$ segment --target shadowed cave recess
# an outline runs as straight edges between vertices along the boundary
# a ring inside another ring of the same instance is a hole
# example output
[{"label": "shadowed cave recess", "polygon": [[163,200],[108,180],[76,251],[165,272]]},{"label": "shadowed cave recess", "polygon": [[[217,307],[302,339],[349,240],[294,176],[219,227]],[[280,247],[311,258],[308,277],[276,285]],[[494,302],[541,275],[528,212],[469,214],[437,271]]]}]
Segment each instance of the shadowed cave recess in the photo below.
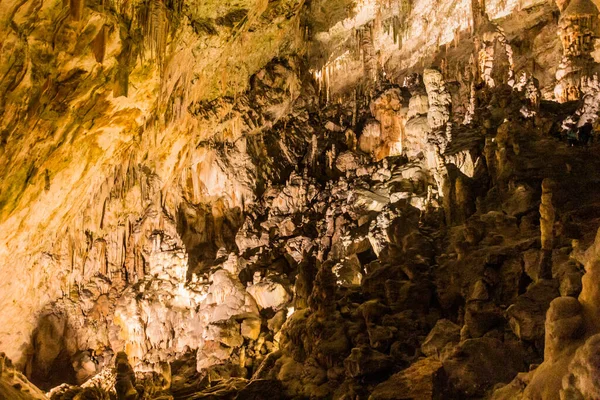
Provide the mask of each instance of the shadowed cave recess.
[{"label": "shadowed cave recess", "polygon": [[600,0],[5,0],[0,7],[0,400],[14,400],[387,399],[599,400],[600,391]]}]

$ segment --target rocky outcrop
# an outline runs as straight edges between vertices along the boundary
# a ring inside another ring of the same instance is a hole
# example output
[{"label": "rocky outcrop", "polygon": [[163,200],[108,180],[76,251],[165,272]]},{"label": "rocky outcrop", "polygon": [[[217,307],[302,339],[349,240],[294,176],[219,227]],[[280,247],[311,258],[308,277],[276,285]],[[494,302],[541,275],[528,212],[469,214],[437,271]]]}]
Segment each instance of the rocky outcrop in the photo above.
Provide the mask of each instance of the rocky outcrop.
[{"label": "rocky outcrop", "polygon": [[48,399],[45,394],[32,384],[28,380],[22,373],[15,369],[10,360],[4,354],[0,354],[0,397],[7,399],[24,400],[44,400]]}]

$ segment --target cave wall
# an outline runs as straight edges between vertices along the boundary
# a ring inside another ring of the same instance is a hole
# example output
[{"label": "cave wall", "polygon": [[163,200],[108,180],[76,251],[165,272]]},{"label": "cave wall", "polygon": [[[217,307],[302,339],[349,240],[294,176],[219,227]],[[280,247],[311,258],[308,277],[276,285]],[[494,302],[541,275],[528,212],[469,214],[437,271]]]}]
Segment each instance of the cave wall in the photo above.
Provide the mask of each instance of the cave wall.
[{"label": "cave wall", "polygon": [[[231,101],[222,101],[221,116],[199,117],[204,102],[233,98],[248,89],[249,78],[275,57],[292,53],[297,46],[300,1],[254,1],[165,3],[155,1],[103,3],[34,1],[3,4],[1,14],[2,53],[1,138],[0,172],[3,177],[0,192],[2,234],[0,254],[3,260],[2,278],[7,284],[1,295],[3,327],[0,342],[11,358],[18,361],[24,336],[34,327],[36,312],[46,303],[68,293],[71,287],[95,271],[80,272],[98,240],[106,242],[106,263],[118,270],[123,269],[130,223],[141,219],[151,204],[164,208],[167,201],[170,215],[176,215],[178,197],[166,188],[177,187],[184,170],[199,166],[206,150],[194,151],[203,141],[224,130],[229,138],[240,136],[234,120],[226,128],[213,129],[232,106]],[[278,119],[277,110],[270,109],[266,119]],[[206,199],[192,198],[196,204],[216,197],[209,192]],[[293,87],[284,87],[286,97],[293,98]],[[215,176],[205,186],[212,187]]]},{"label": "cave wall", "polygon": [[[361,81],[377,70],[384,70],[391,81],[401,83],[410,67],[417,72],[432,58],[438,64],[454,40],[468,47],[477,17],[472,1],[355,2],[312,2],[308,15],[322,15],[307,36],[302,20],[302,1],[293,0],[167,2],[145,1],[131,3],[51,2],[33,1],[2,4],[0,33],[4,38],[0,63],[1,84],[0,221],[0,280],[4,282],[0,297],[0,348],[22,366],[29,357],[27,344],[37,324],[40,309],[58,298],[67,297],[98,273],[108,278],[112,287],[123,289],[145,274],[142,250],[146,238],[156,229],[177,233],[180,209],[209,207],[211,212],[194,211],[196,237],[186,238],[188,245],[200,248],[223,234],[220,221],[234,209],[244,210],[253,200],[268,151],[254,151],[256,158],[250,162],[245,159],[249,144],[261,147],[250,139],[286,115],[303,89],[307,72],[320,70],[321,99],[347,93],[346,73]],[[552,44],[556,39],[553,19],[547,9],[555,6],[546,2],[489,1],[485,10],[493,21],[498,18],[511,39],[522,34],[522,16]],[[540,50],[539,66],[548,65],[561,48],[533,41]],[[468,65],[470,51],[445,64]],[[309,54],[309,61],[297,61],[294,56]],[[370,38],[366,48],[357,38]],[[539,68],[537,74],[549,74],[547,68]],[[240,223],[231,217],[231,229]],[[550,85],[551,78],[538,79]]]}]

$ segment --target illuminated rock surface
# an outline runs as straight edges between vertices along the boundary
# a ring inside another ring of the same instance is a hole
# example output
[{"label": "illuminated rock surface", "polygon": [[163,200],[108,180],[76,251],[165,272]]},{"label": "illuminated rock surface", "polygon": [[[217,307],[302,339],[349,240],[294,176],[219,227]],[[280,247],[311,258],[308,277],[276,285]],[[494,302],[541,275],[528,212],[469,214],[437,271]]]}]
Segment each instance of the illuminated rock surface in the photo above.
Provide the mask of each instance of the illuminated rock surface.
[{"label": "illuminated rock surface", "polygon": [[593,0],[315,0],[139,1],[123,2],[9,0],[0,4],[0,341],[0,399],[288,399],[596,399],[600,397],[600,166],[598,136],[600,103],[598,7]]}]

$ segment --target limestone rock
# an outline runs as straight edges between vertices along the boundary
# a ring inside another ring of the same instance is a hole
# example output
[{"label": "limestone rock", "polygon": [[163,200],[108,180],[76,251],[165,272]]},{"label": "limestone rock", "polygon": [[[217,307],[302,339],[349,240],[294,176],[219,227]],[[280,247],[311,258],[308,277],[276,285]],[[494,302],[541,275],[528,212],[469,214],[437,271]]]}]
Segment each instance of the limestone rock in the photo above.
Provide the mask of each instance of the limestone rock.
[{"label": "limestone rock", "polygon": [[241,324],[241,335],[245,338],[252,340],[257,340],[260,334],[261,327],[261,323],[260,319],[244,319]]},{"label": "limestone rock", "polygon": [[[523,354],[518,352],[514,352],[514,348],[495,339],[489,338],[467,339],[459,345],[452,354],[443,361],[443,365],[451,385],[462,393],[471,396],[482,395],[495,384],[499,382],[509,383],[517,373],[525,369]],[[498,369],[496,365],[503,365],[503,369]]]},{"label": "limestone rock", "polygon": [[544,359],[551,362],[556,359],[561,352],[579,338],[583,331],[583,320],[581,306],[577,299],[570,297],[558,297],[551,302],[547,314],[545,324],[545,340]]},{"label": "limestone rock", "polygon": [[525,294],[516,299],[515,304],[511,305],[507,311],[510,325],[514,333],[520,338],[524,340],[533,341],[541,339],[544,334],[544,325],[546,316],[546,312],[550,306],[551,301],[559,295],[556,283],[552,281],[543,281],[532,285]]},{"label": "limestone rock", "polygon": [[561,397],[566,396],[570,398],[595,398],[600,396],[600,382],[598,382],[599,365],[600,356],[598,344],[600,339],[600,335],[594,335],[588,339],[584,345],[578,349],[573,360],[569,366],[569,373],[563,380],[563,387],[561,391]]},{"label": "limestone rock", "polygon": [[391,376],[388,380],[376,386],[368,400],[400,399],[404,398],[417,399],[430,399],[442,396],[445,391],[444,375],[441,363],[433,358],[425,358],[415,363],[407,369]]},{"label": "limestone rock", "polygon": [[443,352],[460,341],[460,327],[449,320],[443,319],[437,322],[435,326],[428,335],[424,341],[421,347],[422,352],[427,356],[431,356],[442,357]]},{"label": "limestone rock", "polygon": [[23,374],[14,368],[11,361],[7,359],[4,353],[0,353],[0,397],[4,399],[25,400],[47,400],[48,398],[44,393],[32,384],[29,381]]},{"label": "limestone rock", "polygon": [[[79,0],[46,2],[6,0],[0,10],[0,266],[0,344],[18,364],[0,371],[0,397],[17,398],[36,392],[15,370],[23,371],[44,390],[68,381],[54,392],[58,399],[114,396],[164,399],[203,398],[545,398],[595,398],[593,339],[600,330],[598,283],[600,239],[585,252],[598,225],[599,165],[595,144],[584,141],[589,119],[595,125],[600,104],[597,58],[597,8],[588,0],[559,1],[560,21],[551,1],[414,0],[397,2],[333,0],[137,1],[104,5]],[[584,126],[580,141],[564,128]]]},{"label": "limestone rock", "polygon": [[352,152],[349,151],[341,153],[336,160],[335,165],[338,170],[343,173],[350,171],[356,170],[360,165],[359,159],[357,155]]},{"label": "limestone rock", "polygon": [[344,360],[344,365],[349,376],[356,378],[380,373],[390,368],[392,364],[392,358],[377,351],[373,350],[368,347],[361,347],[352,349],[350,356]]},{"label": "limestone rock", "polygon": [[115,363],[116,375],[116,379],[115,388],[118,400],[133,400],[137,399],[139,394],[135,388],[135,375],[131,366],[128,361],[127,354],[123,352],[117,354]]},{"label": "limestone rock", "polygon": [[250,286],[246,289],[261,308],[271,308],[276,311],[277,311],[286,305],[291,299],[290,295],[282,284],[268,279],[266,279],[258,283]]}]

